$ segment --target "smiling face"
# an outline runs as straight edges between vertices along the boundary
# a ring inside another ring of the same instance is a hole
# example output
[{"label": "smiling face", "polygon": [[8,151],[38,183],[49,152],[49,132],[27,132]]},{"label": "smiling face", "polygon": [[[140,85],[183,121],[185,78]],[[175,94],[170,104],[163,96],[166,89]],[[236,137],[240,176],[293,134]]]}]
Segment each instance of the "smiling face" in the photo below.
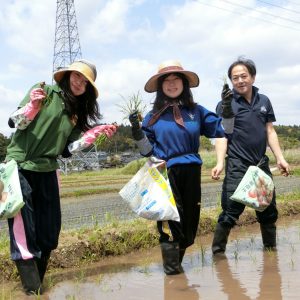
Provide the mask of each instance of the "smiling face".
[{"label": "smiling face", "polygon": [[165,78],[165,79],[162,84],[162,89],[165,95],[169,97],[170,98],[176,98],[182,94],[183,90],[183,82],[181,78],[174,74],[172,74]]},{"label": "smiling face", "polygon": [[255,76],[251,76],[246,66],[242,65],[237,65],[232,69],[231,74],[231,79],[233,86],[234,89],[242,96],[249,101],[251,101],[252,93],[252,86],[255,80]]},{"label": "smiling face", "polygon": [[79,96],[85,93],[87,84],[88,84],[88,80],[80,73],[76,71],[72,71],[70,75],[70,88],[74,96]]}]

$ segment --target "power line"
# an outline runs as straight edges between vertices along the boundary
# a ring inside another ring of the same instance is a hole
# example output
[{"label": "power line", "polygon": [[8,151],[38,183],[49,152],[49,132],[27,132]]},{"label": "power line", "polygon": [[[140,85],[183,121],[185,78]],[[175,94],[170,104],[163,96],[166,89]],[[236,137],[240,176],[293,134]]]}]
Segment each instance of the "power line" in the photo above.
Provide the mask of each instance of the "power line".
[{"label": "power line", "polygon": [[[300,29],[294,27],[283,25],[267,20],[251,16],[252,19],[255,19],[263,22],[272,24],[289,29],[295,30],[296,31],[300,31]],[[238,12],[229,9],[223,8],[225,7],[220,7],[210,4],[204,3],[199,0],[193,0],[199,2],[199,4],[205,5],[211,7],[216,8],[223,11],[227,11],[231,13],[239,15],[243,15],[242,13]]]},{"label": "power line", "polygon": [[262,14],[267,15],[277,18],[287,21],[292,22],[298,24],[300,24],[300,22],[298,21],[283,17],[273,14],[267,12],[263,12],[257,9],[250,7],[237,4],[230,2],[232,1],[224,0],[220,0],[218,1],[223,1],[223,2],[231,4],[231,5],[239,7],[253,11],[259,12],[260,13],[264,13]]},{"label": "power line", "polygon": [[256,0],[259,2],[275,7],[288,11],[298,14],[300,14],[300,12],[298,11],[297,11],[283,7],[283,6],[278,5],[264,1],[260,0]]}]

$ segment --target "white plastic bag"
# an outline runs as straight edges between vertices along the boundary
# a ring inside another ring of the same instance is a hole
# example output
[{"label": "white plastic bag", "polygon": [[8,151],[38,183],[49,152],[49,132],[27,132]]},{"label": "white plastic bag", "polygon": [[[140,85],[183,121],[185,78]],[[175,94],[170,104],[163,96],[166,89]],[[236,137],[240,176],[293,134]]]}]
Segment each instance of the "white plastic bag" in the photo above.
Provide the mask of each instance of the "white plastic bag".
[{"label": "white plastic bag", "polygon": [[245,205],[253,208],[258,211],[264,211],[268,207],[272,200],[274,191],[274,184],[272,178],[263,171],[257,166],[250,166],[244,176],[234,193],[230,198],[230,199],[241,203]]},{"label": "white plastic bag", "polygon": [[178,212],[171,188],[168,179],[165,161],[158,160],[151,158],[144,165],[126,185],[120,190],[119,194],[129,205],[133,211],[141,217],[151,220],[161,221],[164,220],[171,220],[178,221],[180,220]]},{"label": "white plastic bag", "polygon": [[[14,217],[24,205],[23,197],[21,190],[17,164],[15,160],[8,161],[10,162],[0,164],[0,180],[2,181],[0,194],[1,198],[0,203],[0,219],[5,219]],[[4,185],[4,189],[2,190],[3,185]]]}]

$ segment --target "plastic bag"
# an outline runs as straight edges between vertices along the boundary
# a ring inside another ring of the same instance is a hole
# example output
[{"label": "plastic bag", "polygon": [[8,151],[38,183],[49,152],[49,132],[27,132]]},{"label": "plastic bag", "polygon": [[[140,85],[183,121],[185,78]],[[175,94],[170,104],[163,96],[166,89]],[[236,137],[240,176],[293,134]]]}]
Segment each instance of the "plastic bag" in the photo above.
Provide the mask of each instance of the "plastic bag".
[{"label": "plastic bag", "polygon": [[133,211],[141,217],[146,219],[159,221],[166,220],[171,220],[178,221],[180,220],[178,212],[171,188],[169,183],[165,161],[154,159],[156,158],[150,158],[128,183],[120,190],[119,194],[129,205]]},{"label": "plastic bag", "polygon": [[268,207],[272,200],[274,191],[274,184],[272,178],[263,171],[257,166],[250,166],[244,176],[234,193],[230,198],[230,199],[241,203],[245,205],[253,208],[258,211],[264,211]]},{"label": "plastic bag", "polygon": [[20,184],[18,172],[18,168],[17,164],[15,160],[8,161],[10,162],[0,164],[0,178],[1,182],[0,183],[1,187],[0,194],[1,198],[0,203],[0,219],[5,219],[14,217],[25,204],[23,200]]}]

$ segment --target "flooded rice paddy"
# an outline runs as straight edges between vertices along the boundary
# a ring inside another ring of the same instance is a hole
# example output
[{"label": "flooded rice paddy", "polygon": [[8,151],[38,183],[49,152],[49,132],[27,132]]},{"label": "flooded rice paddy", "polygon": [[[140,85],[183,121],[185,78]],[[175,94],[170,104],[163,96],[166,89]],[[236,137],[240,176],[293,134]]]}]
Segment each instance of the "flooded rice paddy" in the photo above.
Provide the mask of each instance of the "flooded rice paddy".
[{"label": "flooded rice paddy", "polygon": [[237,227],[231,233],[225,257],[216,259],[212,257],[210,247],[213,235],[198,238],[193,246],[188,249],[183,261],[184,274],[165,276],[163,272],[159,247],[150,250],[129,254],[125,256],[108,258],[100,263],[96,263],[86,269],[75,269],[57,273],[47,274],[46,279],[48,288],[42,297],[37,296],[25,297],[20,289],[20,284],[14,284],[12,299],[91,300],[194,300],[202,299],[217,300],[227,299],[236,300],[264,299],[262,300],[300,299],[300,215],[296,218],[284,218],[277,223],[277,252],[263,251],[262,243],[258,224],[241,228]]},{"label": "flooded rice paddy", "polygon": [[100,299],[118,300],[122,299],[131,300],[148,300],[159,299],[163,300],[230,299],[238,300],[259,299],[300,299],[300,217],[296,219],[287,218],[278,222],[277,243],[278,243],[277,252],[262,251],[262,243],[258,224],[241,228],[236,228],[232,231],[228,245],[225,258],[214,259],[211,254],[210,244],[211,246],[212,235],[198,238],[195,244],[189,248],[183,260],[184,274],[169,276],[165,276],[162,269],[160,251],[158,247],[149,251],[144,251],[121,257],[108,259],[105,263],[97,265],[85,270],[76,270],[62,278],[72,277],[72,279],[58,283],[47,292],[48,299],[83,299],[87,300]]}]

